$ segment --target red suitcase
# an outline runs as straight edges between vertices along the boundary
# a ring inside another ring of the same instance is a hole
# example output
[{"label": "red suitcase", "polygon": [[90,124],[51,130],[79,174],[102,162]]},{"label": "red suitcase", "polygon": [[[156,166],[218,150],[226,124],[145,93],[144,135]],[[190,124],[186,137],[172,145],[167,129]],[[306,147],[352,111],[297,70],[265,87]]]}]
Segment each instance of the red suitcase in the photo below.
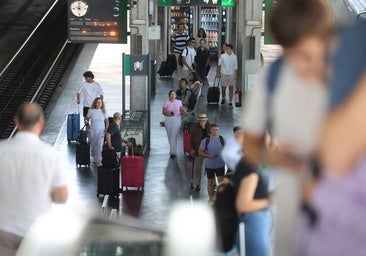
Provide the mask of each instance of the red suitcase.
[{"label": "red suitcase", "polygon": [[140,189],[140,188],[143,189],[144,185],[144,157],[142,156],[137,156],[131,155],[133,156],[125,156],[121,157],[121,181],[122,191],[125,187],[128,191],[128,187],[132,187]]},{"label": "red suitcase", "polygon": [[189,155],[190,153],[191,148],[190,145],[190,138],[191,134],[189,132],[185,131],[184,133],[183,131],[183,145],[184,153],[185,155]]}]

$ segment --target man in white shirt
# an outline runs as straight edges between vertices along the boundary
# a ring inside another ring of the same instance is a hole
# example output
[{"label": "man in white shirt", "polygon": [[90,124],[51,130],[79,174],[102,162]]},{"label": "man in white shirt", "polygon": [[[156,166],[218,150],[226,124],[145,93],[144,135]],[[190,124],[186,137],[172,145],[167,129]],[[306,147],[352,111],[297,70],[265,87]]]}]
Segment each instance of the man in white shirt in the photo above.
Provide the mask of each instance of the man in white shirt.
[{"label": "man in white shirt", "polygon": [[243,149],[244,135],[243,131],[240,126],[235,126],[233,129],[234,135],[228,139],[227,139],[225,144],[222,150],[221,155],[229,169],[228,172],[234,172],[238,163],[241,159],[243,156]]},{"label": "man in white shirt", "polygon": [[194,69],[195,59],[196,55],[195,42],[196,44],[195,38],[191,37],[188,42],[188,47],[185,48],[182,52],[182,61],[183,65],[182,70],[182,77],[187,79],[188,81],[190,78],[190,71],[191,73]]},{"label": "man in white shirt", "polygon": [[228,103],[229,108],[233,108],[232,102],[233,96],[233,89],[236,83],[237,77],[237,73],[238,65],[237,56],[232,52],[233,46],[232,44],[228,44],[225,50],[225,53],[221,55],[221,56],[218,61],[218,64],[216,72],[216,76],[221,77],[221,87],[222,99],[221,104],[225,104],[226,100],[226,88],[228,85],[229,89],[229,105]]},{"label": "man in white shirt", "polygon": [[92,104],[95,98],[99,97],[103,99],[103,91],[99,83],[94,81],[94,74],[90,71],[86,71],[83,75],[85,79],[85,81],[82,85],[77,93],[77,103],[80,104],[80,99],[82,95],[83,97],[83,111],[84,121],[88,111]]},{"label": "man in white shirt", "polygon": [[43,213],[50,209],[52,202],[57,203],[65,203],[68,196],[68,192],[65,174],[67,169],[62,167],[59,155],[54,151],[52,147],[40,140],[39,136],[43,129],[45,123],[42,109],[38,104],[32,103],[25,103],[18,110],[15,122],[18,128],[18,132],[11,140],[4,140],[0,142],[0,251],[0,255],[14,255],[22,239],[25,235],[33,222]]}]

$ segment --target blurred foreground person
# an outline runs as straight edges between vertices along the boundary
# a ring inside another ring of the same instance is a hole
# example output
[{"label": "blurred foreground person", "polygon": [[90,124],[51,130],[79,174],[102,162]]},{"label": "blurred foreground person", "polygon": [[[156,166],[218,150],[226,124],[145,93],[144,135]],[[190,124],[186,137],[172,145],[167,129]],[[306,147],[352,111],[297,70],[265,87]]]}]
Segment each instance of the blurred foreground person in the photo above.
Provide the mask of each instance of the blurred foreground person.
[{"label": "blurred foreground person", "polygon": [[321,136],[320,153],[324,175],[314,192],[312,202],[318,216],[311,238],[311,242],[306,255],[336,256],[341,255],[366,255],[366,223],[364,219],[366,212],[366,191],[365,187],[366,181],[366,121],[365,117],[366,101],[366,50],[365,46],[366,36],[366,22],[362,20],[341,34],[338,47],[332,59],[332,74],[330,80],[331,98],[330,96],[331,111]]},{"label": "blurred foreground person", "polygon": [[15,119],[15,123],[18,128],[18,132],[14,137],[9,140],[4,140],[0,142],[0,249],[0,255],[14,255],[21,242],[31,225],[40,215],[49,210],[52,202],[57,203],[65,203],[68,196],[68,190],[66,185],[65,168],[62,168],[61,162],[62,160],[52,147],[41,141],[39,137],[44,127],[45,122],[43,112],[40,106],[34,103],[26,103],[21,106],[18,111]]},{"label": "blurred foreground person", "polygon": [[[280,0],[274,9],[270,21],[270,28],[274,38],[284,49],[283,56],[270,65],[260,76],[258,85],[247,100],[247,104],[242,116],[242,124],[245,134],[246,158],[254,164],[260,164],[266,166],[267,162],[278,169],[278,186],[275,192],[275,204],[277,211],[275,223],[275,246],[274,255],[279,256],[291,255],[295,241],[295,227],[299,219],[299,209],[302,202],[300,201],[308,196],[301,193],[313,181],[311,172],[312,168],[308,166],[313,156],[320,128],[326,114],[328,93],[325,85],[326,65],[326,58],[332,37],[334,21],[327,5],[322,0]],[[267,131],[277,144],[269,150],[266,149],[264,141]],[[306,246],[306,241],[302,242]]]}]

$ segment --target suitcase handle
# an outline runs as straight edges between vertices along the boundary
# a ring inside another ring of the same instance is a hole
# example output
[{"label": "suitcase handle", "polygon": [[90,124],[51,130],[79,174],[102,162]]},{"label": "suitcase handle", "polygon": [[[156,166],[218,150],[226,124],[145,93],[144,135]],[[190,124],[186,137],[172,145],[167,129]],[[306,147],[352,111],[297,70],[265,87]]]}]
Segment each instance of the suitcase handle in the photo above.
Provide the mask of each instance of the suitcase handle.
[{"label": "suitcase handle", "polygon": [[217,86],[218,88],[219,86],[221,81],[221,77],[219,76],[215,76],[214,80],[213,87],[217,87],[215,85],[216,85],[216,80],[217,82]]}]

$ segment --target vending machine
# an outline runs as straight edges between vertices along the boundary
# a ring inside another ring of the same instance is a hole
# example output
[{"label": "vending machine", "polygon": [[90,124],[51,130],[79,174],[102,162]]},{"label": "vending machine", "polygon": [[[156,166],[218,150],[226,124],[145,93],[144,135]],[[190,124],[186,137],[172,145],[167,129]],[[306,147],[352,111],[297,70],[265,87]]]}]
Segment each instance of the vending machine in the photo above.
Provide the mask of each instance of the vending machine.
[{"label": "vending machine", "polygon": [[187,35],[193,35],[193,8],[195,7],[183,6],[173,6],[171,7],[170,8],[169,18],[170,24],[170,28],[169,32],[170,37],[172,37],[177,29],[178,29],[178,24],[183,23],[185,24],[185,31]]},{"label": "vending machine", "polygon": [[226,30],[227,32],[227,28],[228,14],[227,9],[219,6],[212,7],[199,7],[199,27],[204,29],[206,33],[210,52],[212,57],[216,57],[218,53],[221,49],[221,43],[226,42],[227,35]]}]

